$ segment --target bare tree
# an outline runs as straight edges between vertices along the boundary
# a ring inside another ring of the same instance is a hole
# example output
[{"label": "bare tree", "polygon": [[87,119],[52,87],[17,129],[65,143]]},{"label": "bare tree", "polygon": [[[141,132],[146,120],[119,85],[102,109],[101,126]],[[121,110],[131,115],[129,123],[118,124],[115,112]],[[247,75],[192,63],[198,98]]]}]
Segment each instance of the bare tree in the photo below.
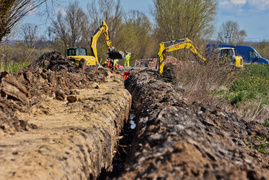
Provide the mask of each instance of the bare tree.
[{"label": "bare tree", "polygon": [[161,0],[154,0],[154,7],[152,10],[152,14],[155,19],[157,26],[157,31],[160,41],[165,41],[174,39],[183,38],[187,37],[195,41],[200,38],[203,38],[212,34],[214,29],[212,24],[216,14],[216,8],[217,4],[216,0],[176,0],[170,1],[172,0],[167,1]]},{"label": "bare tree", "polygon": [[90,22],[90,33],[93,34],[100,25],[102,21],[106,22],[110,30],[110,38],[113,42],[113,40],[116,35],[118,29],[122,22],[123,16],[124,16],[124,12],[121,5],[121,0],[97,0],[96,4],[96,0],[93,0],[92,3],[91,3],[87,5],[88,9],[88,13]]},{"label": "bare tree", "polygon": [[[115,39],[116,36],[118,40],[118,38],[117,34],[118,34],[121,28],[122,20],[123,20],[124,12],[121,5],[121,0],[93,0],[91,3],[87,4],[88,12],[89,24],[88,24],[83,27],[85,27],[83,33],[83,39],[82,39],[84,46],[89,47],[90,41],[91,43],[91,38],[102,23],[102,21],[105,21],[108,26],[109,30],[109,35],[114,47],[118,50],[118,45]],[[103,36],[99,37],[97,46],[98,52],[98,56],[100,56],[100,59],[106,59],[107,57],[107,51],[105,43],[105,40]]]},{"label": "bare tree", "polygon": [[125,21],[121,26],[120,30],[117,35],[117,37],[114,41],[114,42],[119,45],[117,47],[123,49],[121,50],[126,50],[132,53],[132,57],[131,60],[133,60],[136,58],[140,58],[149,57],[152,52],[152,48],[151,44],[155,43],[151,37],[153,36],[151,35],[152,29],[152,25],[148,17],[143,13],[139,11],[133,10],[131,10],[127,15]]},{"label": "bare tree", "polygon": [[243,43],[245,38],[247,35],[245,30],[239,30],[239,26],[238,23],[234,22],[230,20],[222,24],[218,33],[218,40],[220,43],[233,44],[238,44]]},{"label": "bare tree", "polygon": [[57,19],[52,21],[51,32],[55,33],[56,36],[63,42],[65,46],[69,45],[71,46],[75,46],[81,41],[82,37],[82,29],[86,23],[87,25],[88,23],[88,19],[86,15],[81,8],[78,7],[78,3],[76,0],[76,2],[69,4],[69,5],[66,10],[66,14],[60,13],[58,13],[57,18]]},{"label": "bare tree", "polygon": [[34,43],[35,39],[37,39],[37,26],[33,24],[27,23],[23,25],[22,24],[21,30],[22,32],[21,33],[24,39],[26,45],[27,43],[28,45],[29,46],[27,47],[32,48]]},{"label": "bare tree", "polygon": [[30,12],[34,10],[44,3],[48,1],[49,0],[1,0],[0,3],[0,41],[2,41],[3,37],[10,33],[12,28]]}]

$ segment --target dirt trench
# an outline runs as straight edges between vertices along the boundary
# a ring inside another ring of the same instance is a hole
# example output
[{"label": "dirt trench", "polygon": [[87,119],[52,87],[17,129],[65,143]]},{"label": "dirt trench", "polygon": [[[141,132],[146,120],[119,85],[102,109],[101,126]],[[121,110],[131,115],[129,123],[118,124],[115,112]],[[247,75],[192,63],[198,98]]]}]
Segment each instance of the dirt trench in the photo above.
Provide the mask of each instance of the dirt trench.
[{"label": "dirt trench", "polygon": [[133,96],[133,105],[136,112],[136,132],[132,145],[131,151],[127,152],[128,156],[126,160],[121,174],[116,179],[269,179],[269,159],[268,155],[259,153],[254,149],[248,147],[247,138],[256,136],[263,137],[268,137],[269,130],[258,123],[254,122],[247,122],[233,113],[225,112],[219,107],[212,106],[208,104],[200,104],[194,103],[190,104],[183,98],[181,93],[176,90],[171,83],[166,83],[157,79],[154,74],[147,72],[139,73],[132,73],[125,83],[127,88]]},{"label": "dirt trench", "polygon": [[110,72],[109,69],[99,68],[92,68],[81,65],[79,66],[67,60],[57,52],[51,52],[43,55],[30,66],[26,68],[15,77],[4,72],[1,73],[0,124],[0,179],[96,179],[103,168],[108,170],[112,168],[111,166],[114,155],[116,151],[119,135],[124,124],[128,120],[128,116],[131,105],[131,95],[124,87],[124,83],[123,79],[119,74]]},{"label": "dirt trench", "polygon": [[[57,52],[51,52],[43,55],[31,65],[14,77],[2,71],[0,78],[0,88],[1,92],[0,109],[0,179],[97,179],[103,169],[107,172],[119,171],[115,174],[105,174],[98,178],[111,179],[269,179],[269,157],[247,146],[247,138],[258,136],[264,138],[268,137],[269,130],[255,122],[247,122],[233,113],[225,112],[219,107],[212,106],[208,104],[188,103],[179,91],[170,83],[163,82],[162,78],[151,71],[146,70],[137,72],[133,71],[124,84],[123,78],[117,73],[111,73],[109,69],[86,67],[83,63],[78,66],[67,60]],[[135,134],[119,134],[127,121],[132,99],[136,118],[136,125]],[[117,151],[124,153],[125,162],[118,168],[113,167],[113,159]],[[118,149],[119,139],[132,144],[123,144],[127,147],[123,152]]]}]

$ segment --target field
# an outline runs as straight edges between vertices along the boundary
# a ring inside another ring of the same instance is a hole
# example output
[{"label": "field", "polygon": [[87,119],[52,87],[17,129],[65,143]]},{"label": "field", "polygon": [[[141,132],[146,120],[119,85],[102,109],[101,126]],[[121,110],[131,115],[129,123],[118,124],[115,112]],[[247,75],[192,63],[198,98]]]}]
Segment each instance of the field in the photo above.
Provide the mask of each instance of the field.
[{"label": "field", "polygon": [[[211,92],[213,94],[225,100],[237,108],[243,110],[243,116],[251,118],[254,118],[260,114],[268,111],[269,101],[269,65],[264,65],[254,64],[252,65],[246,65],[242,71],[238,72],[234,80],[231,84],[227,86],[227,89],[223,90],[217,89]],[[259,120],[263,122],[268,121],[268,117],[264,117],[263,119]]]}]

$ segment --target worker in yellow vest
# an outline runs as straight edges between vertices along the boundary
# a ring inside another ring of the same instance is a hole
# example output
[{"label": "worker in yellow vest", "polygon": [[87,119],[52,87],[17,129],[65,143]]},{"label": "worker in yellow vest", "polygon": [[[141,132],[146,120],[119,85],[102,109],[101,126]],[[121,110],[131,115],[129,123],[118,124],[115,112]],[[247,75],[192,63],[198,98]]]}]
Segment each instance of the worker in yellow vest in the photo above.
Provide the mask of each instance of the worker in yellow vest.
[{"label": "worker in yellow vest", "polygon": [[131,53],[124,51],[125,62],[124,63],[124,67],[129,67],[129,62],[131,55]]}]

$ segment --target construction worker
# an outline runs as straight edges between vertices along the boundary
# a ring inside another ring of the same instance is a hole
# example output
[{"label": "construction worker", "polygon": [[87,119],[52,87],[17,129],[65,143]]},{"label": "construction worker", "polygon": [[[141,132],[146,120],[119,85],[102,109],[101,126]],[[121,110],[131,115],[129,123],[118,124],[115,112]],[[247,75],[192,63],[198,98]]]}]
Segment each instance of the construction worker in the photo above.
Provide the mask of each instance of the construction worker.
[{"label": "construction worker", "polygon": [[113,67],[115,67],[115,69],[118,69],[118,63],[119,59],[114,59],[113,63]]},{"label": "construction worker", "polygon": [[125,62],[124,63],[124,67],[129,67],[129,62],[131,55],[131,53],[124,51]]},{"label": "construction worker", "polygon": [[108,67],[112,68],[114,63],[112,59],[108,58],[107,59],[107,67]]}]

